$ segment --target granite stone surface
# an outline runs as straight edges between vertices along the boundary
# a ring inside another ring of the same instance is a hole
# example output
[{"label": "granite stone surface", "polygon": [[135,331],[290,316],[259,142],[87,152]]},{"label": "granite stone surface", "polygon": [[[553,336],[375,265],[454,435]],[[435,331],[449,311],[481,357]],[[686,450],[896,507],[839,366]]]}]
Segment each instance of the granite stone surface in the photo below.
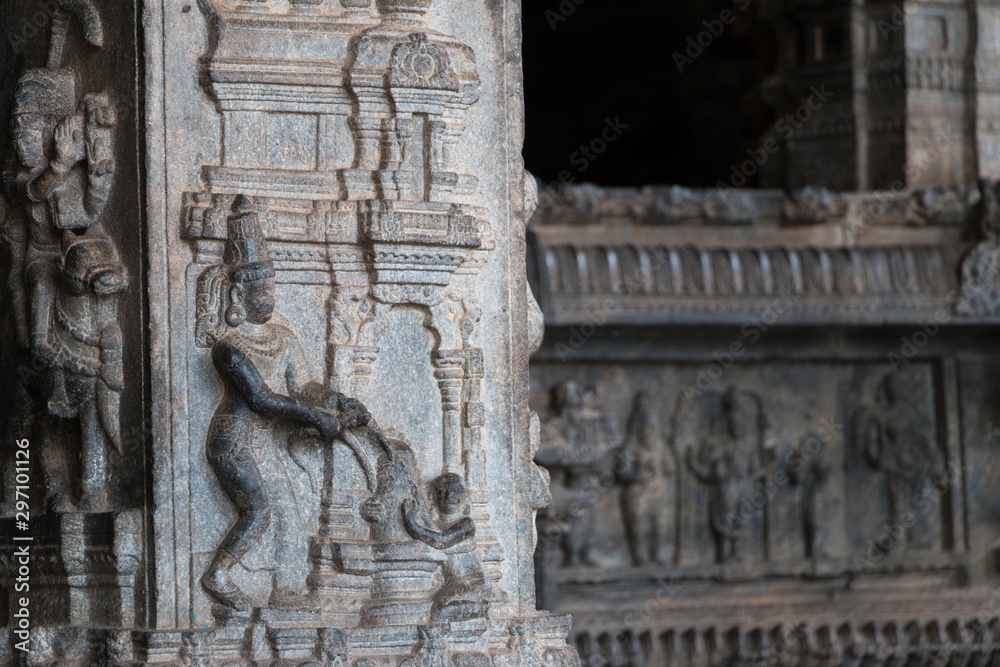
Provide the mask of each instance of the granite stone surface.
[{"label": "granite stone surface", "polygon": [[532,460],[527,375],[529,344],[540,339],[537,309],[526,286],[524,230],[526,216],[518,2],[453,3],[442,0],[148,0],[36,0],[3,4],[0,20],[13,37],[1,47],[11,67],[1,107],[9,120],[0,224],[5,242],[4,385],[3,572],[3,661],[33,665],[575,665],[580,660],[567,643],[570,619],[536,612],[532,566],[539,472]]}]

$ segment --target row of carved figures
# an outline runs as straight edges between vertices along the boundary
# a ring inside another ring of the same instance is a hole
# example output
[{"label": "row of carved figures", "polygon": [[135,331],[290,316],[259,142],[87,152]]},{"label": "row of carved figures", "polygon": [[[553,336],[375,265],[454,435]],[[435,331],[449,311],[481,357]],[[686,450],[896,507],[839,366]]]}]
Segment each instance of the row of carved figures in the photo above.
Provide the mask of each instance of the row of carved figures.
[{"label": "row of carved figures", "polygon": [[[892,549],[900,554],[922,528],[906,518],[907,511],[945,477],[945,459],[922,410],[921,378],[912,372],[889,372],[878,382],[875,400],[855,407],[848,435],[833,433],[823,422],[808,429],[797,442],[779,449],[770,437],[768,420],[759,394],[734,385],[718,398],[710,413],[688,392],[679,396],[670,437],[662,423],[655,395],[638,392],[624,435],[615,421],[605,418],[599,389],[585,388],[570,380],[551,390],[552,414],[542,425],[542,445],[535,459],[554,473],[553,506],[543,514],[541,548],[562,547],[565,566],[594,565],[591,549],[599,530],[597,508],[602,493],[617,493],[632,562],[636,565],[675,562],[669,553],[680,511],[678,485],[683,474],[704,491],[708,510],[694,520],[704,522],[714,542],[715,563],[746,561],[753,546],[767,537],[759,517],[764,508],[756,499],[769,493],[764,483],[793,489],[804,553],[808,559],[831,556],[829,529],[833,520],[830,480],[840,446],[854,446],[872,474],[880,478],[887,507],[886,526],[905,525],[894,538]],[[922,548],[927,546],[927,535],[920,535]]]}]

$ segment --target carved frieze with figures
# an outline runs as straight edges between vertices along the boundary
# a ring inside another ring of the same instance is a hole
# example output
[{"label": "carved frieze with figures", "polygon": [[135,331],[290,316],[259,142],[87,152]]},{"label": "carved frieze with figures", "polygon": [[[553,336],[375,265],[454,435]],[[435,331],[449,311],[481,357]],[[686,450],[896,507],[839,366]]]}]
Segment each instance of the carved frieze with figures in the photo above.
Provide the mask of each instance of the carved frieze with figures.
[{"label": "carved frieze with figures", "polygon": [[[545,339],[532,361],[532,402],[542,425],[538,460],[552,475],[552,506],[540,514],[536,569],[541,604],[574,617],[573,639],[585,664],[881,664],[998,655],[995,556],[1000,528],[990,510],[996,439],[991,396],[995,393],[990,274],[994,186],[986,181],[977,188],[840,194],[812,187],[793,193],[665,188],[614,191],[584,185],[546,194],[530,228],[534,284],[546,321]],[[573,395],[586,410],[566,411],[562,397]],[[971,246],[966,232],[979,226],[983,240]],[[586,471],[586,495],[573,487]]]}]

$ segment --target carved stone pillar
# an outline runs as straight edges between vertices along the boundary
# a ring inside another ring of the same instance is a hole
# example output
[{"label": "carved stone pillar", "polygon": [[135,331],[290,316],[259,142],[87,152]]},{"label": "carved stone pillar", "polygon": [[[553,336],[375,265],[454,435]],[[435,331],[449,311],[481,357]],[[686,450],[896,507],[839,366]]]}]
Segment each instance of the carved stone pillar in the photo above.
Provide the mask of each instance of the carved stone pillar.
[{"label": "carved stone pillar", "polygon": [[536,611],[531,570],[525,292],[519,2],[449,3],[436,0],[25,0],[0,6],[0,62],[24,63],[1,73],[11,125],[0,211],[5,296],[0,299],[0,357],[15,362],[0,369],[0,412],[3,458],[0,529],[31,544],[31,615],[38,626],[20,642],[17,544],[0,544],[0,591],[0,662],[22,662],[17,645],[32,649],[27,664],[333,665],[530,664],[572,664],[567,622]]}]

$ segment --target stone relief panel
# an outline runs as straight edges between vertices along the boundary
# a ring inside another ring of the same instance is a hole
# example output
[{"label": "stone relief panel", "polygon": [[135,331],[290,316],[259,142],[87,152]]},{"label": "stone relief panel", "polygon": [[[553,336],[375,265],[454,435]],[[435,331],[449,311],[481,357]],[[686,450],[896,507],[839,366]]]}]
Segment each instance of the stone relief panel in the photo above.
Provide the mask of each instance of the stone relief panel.
[{"label": "stone relief panel", "polygon": [[[0,532],[26,538],[43,557],[36,564],[43,572],[33,583],[38,602],[31,614],[37,624],[135,624],[146,612],[142,596],[143,532],[139,512],[145,500],[144,439],[149,425],[144,416],[143,341],[142,230],[139,208],[134,22],[134,4],[100,0],[55,0],[9,4],[4,8],[5,38],[0,48],[5,93],[0,101],[2,155],[0,201],[0,311],[0,440]],[[13,585],[20,566],[10,539],[0,546],[4,601],[0,618],[9,627],[19,596]]]},{"label": "stone relief panel", "polygon": [[[157,421],[171,439],[158,446],[160,479],[185,488],[164,498],[156,529],[167,541],[157,558],[158,614],[184,633],[152,634],[148,649],[214,664],[299,663],[320,657],[328,665],[519,665],[544,658],[553,664],[573,664],[576,656],[565,643],[569,619],[535,614],[522,537],[522,475],[530,467],[526,399],[511,390],[522,332],[526,332],[518,182],[499,177],[511,161],[523,173],[506,131],[506,60],[494,58],[500,37],[506,39],[512,7],[456,6],[426,0],[233,2],[205,0],[186,13],[161,5],[167,51],[186,66],[164,69],[163,150],[168,159],[162,226],[154,237],[169,257],[156,279],[172,294],[170,303],[153,316],[170,363],[157,368],[178,399]],[[196,140],[172,145],[170,133],[196,131]]]},{"label": "stone relief panel", "polygon": [[706,368],[679,364],[567,366],[542,362],[533,369],[534,404],[542,419],[541,444],[536,460],[553,474],[553,504],[546,512],[540,549],[550,551],[546,572],[560,581],[560,567],[580,574],[597,566],[603,573],[655,566],[660,576],[681,580],[752,580],[762,577],[847,577],[858,568],[889,572],[951,571],[959,576],[969,567],[959,534],[963,533],[961,452],[950,451],[942,438],[936,403],[941,400],[933,364],[913,364],[899,372],[879,363],[732,366],[718,382],[698,382]]}]

